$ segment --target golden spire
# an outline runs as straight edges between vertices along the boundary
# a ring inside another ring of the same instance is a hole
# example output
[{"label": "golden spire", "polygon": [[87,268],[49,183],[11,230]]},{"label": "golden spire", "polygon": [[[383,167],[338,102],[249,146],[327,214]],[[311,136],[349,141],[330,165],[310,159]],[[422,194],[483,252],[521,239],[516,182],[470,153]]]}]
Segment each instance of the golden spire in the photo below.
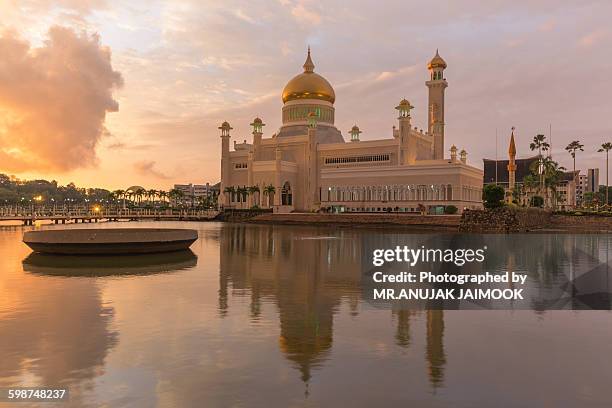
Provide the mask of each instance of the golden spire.
[{"label": "golden spire", "polygon": [[510,157],[515,157],[516,155],[516,149],[514,137],[514,133],[515,127],[512,127],[511,137],[510,141],[509,150],[508,152]]},{"label": "golden spire", "polygon": [[311,58],[311,54],[310,47],[309,45],[308,48],[307,58],[303,66],[305,74],[306,73],[312,73],[314,70],[314,64]]}]

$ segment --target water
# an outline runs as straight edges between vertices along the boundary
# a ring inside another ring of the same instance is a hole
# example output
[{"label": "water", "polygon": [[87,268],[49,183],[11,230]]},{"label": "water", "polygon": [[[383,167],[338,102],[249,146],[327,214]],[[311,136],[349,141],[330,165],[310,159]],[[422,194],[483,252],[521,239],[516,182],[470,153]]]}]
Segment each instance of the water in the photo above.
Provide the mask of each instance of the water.
[{"label": "water", "polygon": [[[511,406],[598,407],[612,405],[612,313],[608,311],[417,311],[380,309],[363,300],[360,272],[355,260],[360,258],[359,243],[364,234],[386,234],[390,231],[195,223],[121,223],[131,227],[158,226],[198,228],[200,237],[192,247],[192,253],[100,261],[77,258],[68,264],[30,256],[30,250],[20,242],[25,228],[0,226],[0,386],[66,386],[71,391],[68,406],[151,407],[342,407],[402,406],[437,407]],[[576,236],[567,235],[566,241],[572,243]],[[96,227],[113,227],[117,224],[101,224]]]}]

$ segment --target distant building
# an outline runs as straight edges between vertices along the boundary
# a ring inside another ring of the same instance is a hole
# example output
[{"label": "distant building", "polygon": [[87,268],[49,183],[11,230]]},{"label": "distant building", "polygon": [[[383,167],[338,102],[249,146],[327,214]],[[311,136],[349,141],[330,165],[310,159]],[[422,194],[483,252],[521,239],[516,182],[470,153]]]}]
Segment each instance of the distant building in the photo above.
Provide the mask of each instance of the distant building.
[{"label": "distant building", "polygon": [[[505,160],[501,160],[483,159],[484,175],[484,185],[491,184],[497,184],[503,186],[507,193],[506,199],[509,203],[516,199],[519,205],[529,205],[532,196],[539,194],[536,189],[529,189],[524,187],[524,180],[526,176],[530,175],[532,166],[536,165],[539,159],[537,155],[526,158],[516,159],[516,148],[514,138],[514,127],[510,139],[508,154],[509,158]],[[579,171],[575,172],[564,172],[561,182],[557,187],[557,207],[561,209],[571,208],[576,206],[577,195],[578,189],[577,184]],[[513,196],[514,189],[521,193],[518,198]]]},{"label": "distant building", "polygon": [[577,205],[581,205],[584,200],[584,193],[593,193],[599,191],[599,168],[595,169],[588,169],[587,174],[581,175],[583,174],[578,175],[578,182],[576,188]]},{"label": "distant building", "polygon": [[219,192],[220,183],[213,185],[207,183],[203,185],[190,183],[188,184],[175,184],[173,188],[182,192],[182,197],[179,202],[178,200],[174,200],[173,204],[195,205],[203,201],[204,199],[218,196]]}]

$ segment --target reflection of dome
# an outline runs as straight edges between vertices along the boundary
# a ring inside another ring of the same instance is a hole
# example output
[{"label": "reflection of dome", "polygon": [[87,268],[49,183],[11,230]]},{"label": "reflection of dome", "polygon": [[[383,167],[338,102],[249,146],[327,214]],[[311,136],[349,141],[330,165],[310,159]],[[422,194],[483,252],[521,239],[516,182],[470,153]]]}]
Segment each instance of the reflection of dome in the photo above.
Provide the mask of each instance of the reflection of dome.
[{"label": "reflection of dome", "polygon": [[433,59],[429,62],[428,67],[429,69],[436,68],[441,68],[446,69],[447,65],[445,61],[440,56],[438,52],[438,50],[436,50],[436,54]]},{"label": "reflection of dome", "polygon": [[309,48],[307,58],[303,66],[304,72],[296,76],[289,81],[285,87],[282,94],[282,99],[284,103],[292,100],[301,99],[315,99],[327,101],[333,104],[335,100],[335,93],[331,85],[325,78],[314,72],[314,65],[311,58]]}]

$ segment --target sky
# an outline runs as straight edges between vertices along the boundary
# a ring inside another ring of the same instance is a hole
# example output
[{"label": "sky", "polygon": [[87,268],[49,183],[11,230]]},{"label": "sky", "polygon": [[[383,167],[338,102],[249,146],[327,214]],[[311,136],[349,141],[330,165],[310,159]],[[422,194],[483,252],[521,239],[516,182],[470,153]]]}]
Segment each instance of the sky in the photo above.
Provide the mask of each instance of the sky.
[{"label": "sky", "polygon": [[0,171],[21,178],[40,178],[115,189],[136,185],[167,190],[175,183],[214,183],[219,180],[221,147],[218,127],[225,119],[231,123],[233,141],[251,140],[249,124],[256,115],[265,121],[264,137],[269,137],[281,124],[281,91],[289,79],[301,72],[308,44],[311,48],[316,71],[328,79],[336,91],[336,126],[346,136],[353,123],[361,127],[361,140],[389,138],[397,115],[394,108],[403,97],[413,103],[413,124],[426,129],[428,61],[438,48],[446,63],[446,149],[453,144],[468,151],[468,162],[482,168],[482,158],[506,157],[510,129],[514,125],[519,158],[531,155],[528,144],[537,133],[552,134],[553,158],[569,169],[574,166],[564,147],[574,139],[586,145],[575,161],[578,169],[600,167],[602,185],[605,181],[605,155],[596,151],[603,142],[612,141],[612,26],[612,2],[605,0],[532,0],[528,2],[492,0],[412,1],[271,0],[267,1],[217,0],[146,1],[82,0],[4,0],[0,2]]}]

